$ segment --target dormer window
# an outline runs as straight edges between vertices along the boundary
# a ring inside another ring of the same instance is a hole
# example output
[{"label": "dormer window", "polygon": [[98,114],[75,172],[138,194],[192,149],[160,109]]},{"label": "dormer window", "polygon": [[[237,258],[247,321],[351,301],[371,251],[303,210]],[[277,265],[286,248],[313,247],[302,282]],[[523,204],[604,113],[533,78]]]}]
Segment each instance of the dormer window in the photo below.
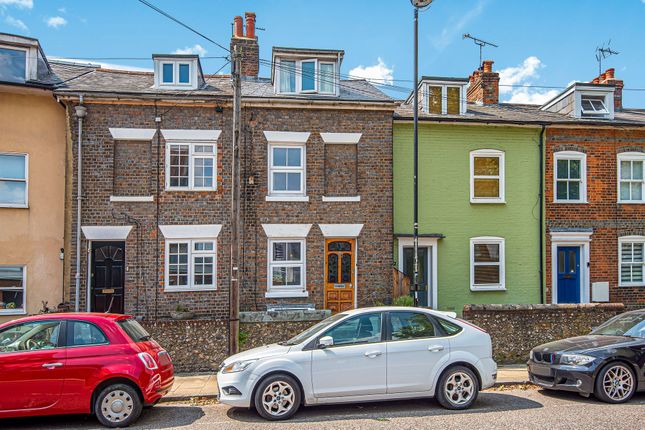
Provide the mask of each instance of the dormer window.
[{"label": "dormer window", "polygon": [[340,88],[339,71],[344,55],[343,51],[319,49],[289,48],[273,47],[273,61],[272,81],[277,94],[295,95],[300,94],[311,94],[337,96]]},{"label": "dormer window", "polygon": [[201,74],[198,58],[197,56],[174,56],[153,56],[155,64],[155,87],[162,89],[197,89]]},{"label": "dormer window", "polygon": [[[468,79],[452,78],[433,78],[423,77],[420,85],[421,103],[423,112],[436,115],[462,115],[466,113],[467,106],[466,87],[468,83]],[[407,102],[411,104],[411,96]]]},{"label": "dormer window", "polygon": [[0,45],[0,81],[11,82],[25,82],[27,79],[27,56],[28,50],[15,47],[4,46]]},{"label": "dormer window", "polygon": [[605,103],[605,96],[586,95],[582,94],[581,97],[581,110],[582,116],[603,116],[609,113]]}]

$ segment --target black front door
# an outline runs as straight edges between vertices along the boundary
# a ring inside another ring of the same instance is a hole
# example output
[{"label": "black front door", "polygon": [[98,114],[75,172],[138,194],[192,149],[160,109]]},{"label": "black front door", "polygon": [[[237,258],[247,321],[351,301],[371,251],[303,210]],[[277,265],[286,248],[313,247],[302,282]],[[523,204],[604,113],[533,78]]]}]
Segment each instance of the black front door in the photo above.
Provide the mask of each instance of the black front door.
[{"label": "black front door", "polygon": [[125,242],[92,242],[92,266],[91,311],[98,312],[124,313],[124,294],[125,272]]},{"label": "black front door", "polygon": [[[428,247],[418,247],[419,277],[418,281],[419,285],[418,298],[418,306],[425,307],[429,306],[428,295]],[[403,247],[403,268],[404,274],[410,278],[412,285],[414,272],[414,247]],[[415,293],[411,291],[411,296],[414,297]]]}]

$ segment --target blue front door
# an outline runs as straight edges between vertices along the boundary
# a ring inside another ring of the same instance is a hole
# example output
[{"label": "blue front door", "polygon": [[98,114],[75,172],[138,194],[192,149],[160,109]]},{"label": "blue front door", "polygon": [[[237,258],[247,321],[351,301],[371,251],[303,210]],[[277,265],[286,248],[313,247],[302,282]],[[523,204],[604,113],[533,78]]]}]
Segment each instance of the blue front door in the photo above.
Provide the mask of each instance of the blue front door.
[{"label": "blue front door", "polygon": [[557,303],[580,303],[580,285],[581,281],[580,262],[580,247],[570,246],[557,247]]}]

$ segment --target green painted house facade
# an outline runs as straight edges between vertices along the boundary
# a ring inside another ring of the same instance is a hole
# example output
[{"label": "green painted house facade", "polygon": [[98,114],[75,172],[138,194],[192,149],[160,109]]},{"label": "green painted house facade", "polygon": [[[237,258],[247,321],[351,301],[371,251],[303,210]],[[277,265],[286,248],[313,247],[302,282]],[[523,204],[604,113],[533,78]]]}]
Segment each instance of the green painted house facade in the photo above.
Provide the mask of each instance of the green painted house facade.
[{"label": "green painted house facade", "polygon": [[[541,302],[540,201],[540,126],[520,124],[504,119],[503,106],[472,105],[468,103],[461,115],[420,112],[419,129],[419,236],[420,283],[427,285],[427,290],[420,291],[419,304],[442,310],[461,312],[465,304],[497,303],[528,304]],[[403,104],[395,116],[393,132],[394,152],[394,251],[396,268],[411,277],[413,256],[413,134],[412,111],[409,105]]]}]

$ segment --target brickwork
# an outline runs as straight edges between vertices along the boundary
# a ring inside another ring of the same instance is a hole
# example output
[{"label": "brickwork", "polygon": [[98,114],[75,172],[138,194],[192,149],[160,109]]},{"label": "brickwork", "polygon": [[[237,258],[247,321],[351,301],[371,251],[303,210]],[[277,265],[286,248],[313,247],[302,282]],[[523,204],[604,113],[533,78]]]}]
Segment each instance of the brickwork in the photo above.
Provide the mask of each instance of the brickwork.
[{"label": "brickwork", "polygon": [[[561,229],[592,229],[589,264],[590,284],[596,282],[610,282],[610,302],[623,302],[629,308],[645,307],[645,286],[635,287],[623,287],[618,285],[618,237],[630,235],[645,235],[645,204],[617,204],[617,154],[630,151],[645,152],[645,130],[614,128],[564,128],[552,126],[547,128],[545,168],[546,271],[545,276],[547,303],[552,303],[552,274],[551,231]],[[587,203],[554,203],[554,153],[563,150],[584,152],[587,156]]]},{"label": "brickwork", "polygon": [[[214,106],[162,106],[120,103],[116,104],[93,103],[86,99],[88,113],[83,126],[83,226],[133,225],[126,241],[125,312],[153,320],[167,318],[179,303],[189,308],[198,318],[228,318],[230,240],[231,111],[227,106],[221,111]],[[358,238],[357,271],[358,304],[362,306],[382,301],[391,289],[392,245],[392,111],[244,108],[242,144],[242,203],[241,306],[243,310],[264,310],[269,303],[313,303],[318,308],[323,308],[324,238],[318,224],[323,223],[365,224]],[[157,133],[151,142],[115,142],[108,128],[157,128],[156,116],[161,116],[160,129],[222,129],[217,145],[218,191],[165,191],[166,144],[161,133]],[[157,225],[191,225],[196,224],[219,224],[223,226],[217,241],[217,291],[169,292],[164,290],[165,240]],[[266,300],[267,278],[267,238],[262,227],[263,223],[276,224],[305,223],[314,224],[306,240],[306,278],[309,297]],[[312,133],[306,145],[306,186],[309,202],[265,202],[268,187],[267,144],[263,131],[306,131]],[[327,156],[332,166],[339,157],[342,161],[337,169],[326,169],[325,145],[320,132],[357,132],[363,134],[358,146],[343,150],[336,156]],[[85,310],[88,280],[87,241],[82,237],[80,310]],[[330,203],[321,201],[326,187],[338,182],[344,185],[329,189],[342,195],[361,194],[361,202]],[[110,196],[151,196],[155,197],[153,202],[110,202]],[[78,122],[74,117],[69,119],[73,141],[77,140]],[[77,183],[74,175],[72,202],[76,201]],[[74,268],[76,251],[72,248],[69,252]],[[77,156],[74,148],[74,171]],[[72,286],[71,301],[75,299]],[[75,232],[75,219],[71,231]]]},{"label": "brickwork", "polygon": [[482,66],[482,68],[473,72],[473,73],[469,78],[470,84],[467,91],[467,96],[468,102],[486,105],[497,104],[499,103],[499,82],[500,80],[499,73],[492,71],[493,60],[484,60]]}]

